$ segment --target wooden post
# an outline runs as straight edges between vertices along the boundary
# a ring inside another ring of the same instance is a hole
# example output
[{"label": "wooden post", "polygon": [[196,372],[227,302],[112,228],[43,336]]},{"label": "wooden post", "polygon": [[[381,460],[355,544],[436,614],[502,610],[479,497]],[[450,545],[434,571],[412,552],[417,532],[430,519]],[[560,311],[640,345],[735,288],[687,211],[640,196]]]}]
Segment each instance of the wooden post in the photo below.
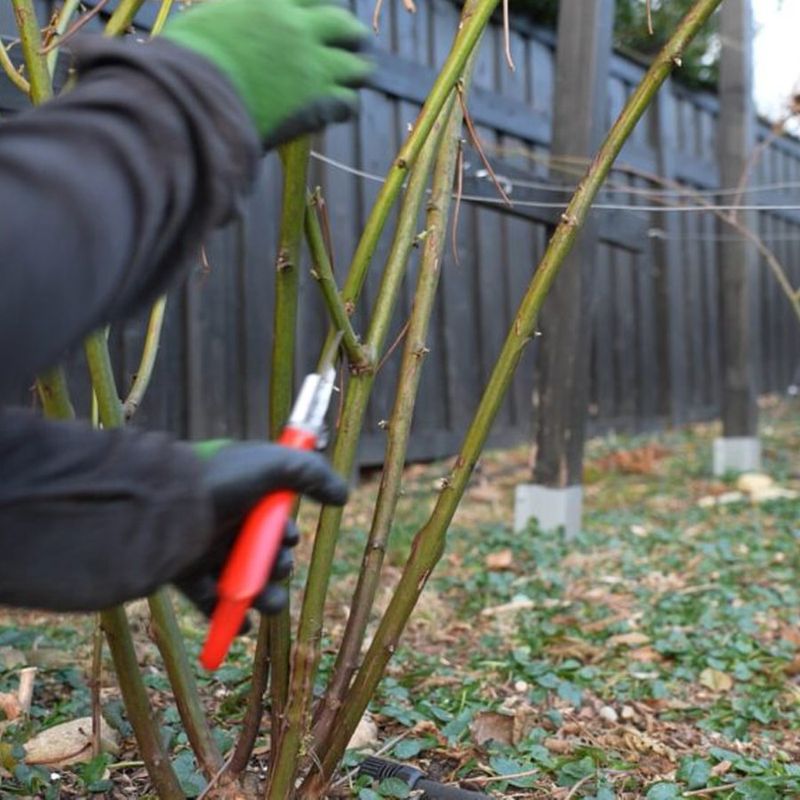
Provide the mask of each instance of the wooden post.
[{"label": "wooden post", "polygon": [[[757,287],[756,254],[752,245],[743,239],[731,239],[729,228],[720,223],[720,234],[726,234],[719,245],[719,286],[722,381],[721,412],[724,436],[714,442],[714,472],[719,475],[729,471],[746,471],[760,468],[760,448],[757,436],[756,372],[755,367],[759,329],[755,302]],[[720,179],[723,187],[738,187],[755,144],[755,114],[752,96],[752,17],[750,0],[727,0],[721,8],[720,31],[721,42],[719,139]],[[740,219],[752,229],[755,221],[752,213],[739,212]],[[742,201],[747,203],[748,195],[743,194]]]},{"label": "wooden post", "polygon": [[[568,535],[578,531],[580,520],[583,449],[588,401],[589,366],[590,298],[592,270],[596,255],[597,227],[595,220],[590,217],[542,309],[540,349],[534,403],[535,460],[533,485],[518,487],[515,527],[522,528],[530,517],[535,517],[543,528],[565,527]],[[614,0],[562,0],[559,7],[558,39],[556,62],[556,89],[551,152],[553,156],[591,157],[599,146],[605,129],[608,92],[608,79],[614,20]],[[564,183],[574,182],[574,176],[560,171],[557,165],[550,171],[554,181]]]}]

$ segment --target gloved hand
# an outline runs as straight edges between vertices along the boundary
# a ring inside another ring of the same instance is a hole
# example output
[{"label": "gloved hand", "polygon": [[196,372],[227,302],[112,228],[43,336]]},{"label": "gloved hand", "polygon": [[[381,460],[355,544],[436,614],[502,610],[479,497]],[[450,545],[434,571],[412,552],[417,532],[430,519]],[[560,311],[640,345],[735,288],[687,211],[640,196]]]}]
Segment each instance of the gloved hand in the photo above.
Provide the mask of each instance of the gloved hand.
[{"label": "gloved hand", "polygon": [[305,133],[316,131],[328,123],[345,120],[355,112],[357,105],[356,89],[362,85],[371,71],[370,62],[356,52],[365,45],[368,31],[354,16],[344,9],[320,0],[209,0],[176,16],[164,27],[164,37],[209,59],[230,79],[250,113],[266,146],[270,147]]},{"label": "gloved hand", "polygon": [[[291,449],[275,444],[255,442],[234,443],[218,440],[196,444],[194,449],[204,462],[202,481],[212,501],[217,532],[211,548],[202,559],[173,582],[205,615],[210,616],[217,602],[217,582],[230,550],[249,511],[266,495],[276,490],[289,489],[326,504],[344,505],[349,491],[346,482],[334,472],[326,460],[320,454]],[[290,520],[285,531],[283,545],[267,584],[253,603],[254,608],[266,614],[278,612],[288,602],[288,590],[278,582],[290,574],[293,563],[291,550],[300,538],[295,523]]]}]

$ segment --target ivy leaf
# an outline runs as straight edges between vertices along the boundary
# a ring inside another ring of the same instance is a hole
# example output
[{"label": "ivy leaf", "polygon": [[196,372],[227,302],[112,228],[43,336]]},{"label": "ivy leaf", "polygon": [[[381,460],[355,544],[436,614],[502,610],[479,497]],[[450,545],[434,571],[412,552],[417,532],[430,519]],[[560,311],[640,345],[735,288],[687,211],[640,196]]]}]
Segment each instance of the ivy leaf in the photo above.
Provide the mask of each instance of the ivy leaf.
[{"label": "ivy leaf", "polygon": [[197,797],[205,788],[207,784],[205,777],[199,772],[194,756],[189,751],[184,751],[177,756],[172,763],[181,788],[185,795],[189,798]]},{"label": "ivy leaf", "polygon": [[104,792],[110,790],[112,787],[111,781],[103,778],[106,769],[112,758],[106,753],[102,753],[83,765],[76,766],[76,771],[83,782],[87,791],[92,792]]},{"label": "ivy leaf", "polygon": [[468,709],[461,713],[442,728],[442,735],[446,737],[449,744],[454,745],[467,730],[472,716],[472,711]]},{"label": "ivy leaf", "polygon": [[426,739],[409,739],[401,740],[393,749],[394,756],[402,760],[413,758],[430,747],[435,741],[427,737]]},{"label": "ivy leaf", "polygon": [[535,779],[535,775],[526,775],[522,776],[521,773],[531,772],[534,768],[529,764],[522,763],[512,759],[501,756],[492,756],[489,761],[491,767],[497,775],[502,777],[518,775],[520,777],[509,777],[508,784],[518,788],[529,788],[534,785]]},{"label": "ivy leaf", "polygon": [[670,782],[659,782],[650,787],[646,795],[646,800],[675,800],[683,795],[678,784]]},{"label": "ivy leaf", "polygon": [[376,792],[372,789],[368,788],[361,788],[358,794],[358,800],[382,800],[381,795]]},{"label": "ivy leaf", "polygon": [[570,761],[563,764],[558,773],[557,778],[557,784],[561,787],[568,787],[573,786],[588,776],[594,773],[596,768],[594,761],[587,756],[579,760]]},{"label": "ivy leaf", "polygon": [[400,778],[395,777],[391,777],[381,781],[379,787],[380,795],[384,797],[401,798],[408,798],[410,791],[408,784]]},{"label": "ivy leaf", "polygon": [[763,780],[755,778],[748,778],[741,782],[735,789],[734,796],[746,800],[777,800],[779,796],[775,789]]},{"label": "ivy leaf", "polygon": [[682,759],[677,775],[678,780],[682,780],[686,783],[689,790],[693,790],[702,788],[706,786],[711,775],[711,767],[709,763],[703,759],[691,758]]},{"label": "ivy leaf", "polygon": [[564,680],[559,683],[557,691],[558,696],[576,708],[580,707],[582,702],[582,690],[572,682]]}]

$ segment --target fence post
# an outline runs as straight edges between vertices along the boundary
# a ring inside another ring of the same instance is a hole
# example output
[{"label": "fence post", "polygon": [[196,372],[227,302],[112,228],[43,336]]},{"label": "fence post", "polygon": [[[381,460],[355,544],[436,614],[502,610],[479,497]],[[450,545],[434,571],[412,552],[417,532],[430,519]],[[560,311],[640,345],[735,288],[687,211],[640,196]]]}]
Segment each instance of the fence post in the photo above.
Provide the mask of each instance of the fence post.
[{"label": "fence post", "polygon": [[[515,530],[523,529],[532,517],[542,529],[554,529],[563,526],[568,537],[578,532],[581,523],[583,449],[588,401],[591,311],[589,302],[592,270],[596,255],[596,224],[590,217],[543,307],[541,318],[541,337],[534,403],[535,461],[532,484],[517,486],[515,502]],[[609,66],[613,36],[614,0],[561,0],[559,12],[552,156],[591,157],[601,141],[606,121]],[[551,172],[554,182],[574,183],[574,175],[559,171],[557,162]]]},{"label": "fence post", "polygon": [[[755,359],[759,332],[755,302],[757,261],[753,245],[744,239],[731,239],[729,227],[720,224],[720,233],[726,236],[719,243],[719,285],[722,382],[721,409],[723,435],[715,440],[713,447],[713,471],[716,476],[731,471],[759,470],[761,462],[756,395]],[[752,17],[750,0],[729,0],[722,6],[720,24],[721,54],[719,91],[720,99],[719,138],[720,178],[723,187],[739,186],[755,143],[755,116],[752,95]],[[741,221],[752,228],[754,221],[752,213],[739,212]],[[749,196],[745,193],[741,199],[746,203]]]}]

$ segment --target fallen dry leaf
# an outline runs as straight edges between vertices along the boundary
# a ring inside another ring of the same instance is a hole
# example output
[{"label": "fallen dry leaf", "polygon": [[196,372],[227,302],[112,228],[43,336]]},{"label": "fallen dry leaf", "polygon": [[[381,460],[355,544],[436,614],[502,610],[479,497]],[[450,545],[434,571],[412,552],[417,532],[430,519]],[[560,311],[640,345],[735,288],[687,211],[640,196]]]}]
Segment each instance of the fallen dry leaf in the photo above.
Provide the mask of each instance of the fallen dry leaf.
[{"label": "fallen dry leaf", "polygon": [[698,507],[703,508],[708,508],[720,505],[726,505],[745,501],[746,497],[742,492],[736,491],[730,491],[722,494],[705,496],[700,498],[697,502]]},{"label": "fallen dry leaf", "polygon": [[500,615],[533,608],[534,604],[533,600],[526,598],[518,598],[508,603],[496,606],[486,608],[481,611],[481,616],[488,617]]},{"label": "fallen dry leaf", "polygon": [[359,722],[355,731],[348,744],[348,749],[357,750],[374,747],[378,742],[378,726],[367,711]]},{"label": "fallen dry leaf", "polygon": [[723,760],[718,763],[711,768],[710,773],[713,776],[718,777],[727,773],[733,766],[732,762],[727,760]]},{"label": "fallen dry leaf", "polygon": [[6,693],[0,693],[0,708],[6,720],[12,720],[17,719],[20,715],[22,710],[18,698],[16,694]]},{"label": "fallen dry leaf", "polygon": [[505,745],[512,745],[514,741],[514,716],[492,712],[481,712],[476,714],[470,726],[470,732],[473,740],[479,747],[490,741]]},{"label": "fallen dry leaf", "polygon": [[800,675],[800,656],[796,656],[791,662],[784,666],[783,670],[785,674],[792,677]]},{"label": "fallen dry leaf", "polygon": [[[39,765],[51,767],[62,767],[77,763],[85,763],[92,759],[92,717],[84,717],[60,724],[41,732],[25,743],[25,762],[30,765]],[[115,755],[119,753],[118,737],[116,733],[105,721],[101,719],[101,743],[102,749]]]},{"label": "fallen dry leaf", "polygon": [[570,637],[566,637],[545,647],[549,656],[566,659],[575,659],[584,662],[592,662],[597,660],[604,654],[601,648],[581,639]]},{"label": "fallen dry leaf", "polygon": [[651,640],[646,634],[639,632],[629,632],[631,633],[620,634],[612,636],[606,641],[606,645],[613,648],[623,646],[634,647],[648,644]]},{"label": "fallen dry leaf", "polygon": [[572,750],[572,744],[568,741],[564,739],[550,738],[546,738],[543,743],[548,751],[559,754],[569,754]]},{"label": "fallen dry leaf", "polygon": [[715,692],[728,692],[733,686],[733,680],[730,675],[719,670],[711,668],[707,668],[700,673],[699,682],[705,687]]},{"label": "fallen dry leaf", "polygon": [[670,451],[657,443],[653,442],[640,447],[629,450],[614,452],[596,462],[599,468],[608,471],[616,471],[627,474],[649,475],[655,473],[659,463],[668,455]]},{"label": "fallen dry leaf", "polygon": [[627,654],[627,658],[634,661],[645,662],[653,662],[662,660],[662,656],[653,648],[649,646],[645,646],[630,650]]},{"label": "fallen dry leaf", "polygon": [[514,556],[511,549],[507,548],[487,555],[485,559],[485,565],[489,571],[502,571],[511,569],[514,562]]},{"label": "fallen dry leaf", "polygon": [[799,495],[795,491],[772,486],[764,489],[751,492],[749,496],[752,503],[758,504],[780,499],[796,499]]}]

